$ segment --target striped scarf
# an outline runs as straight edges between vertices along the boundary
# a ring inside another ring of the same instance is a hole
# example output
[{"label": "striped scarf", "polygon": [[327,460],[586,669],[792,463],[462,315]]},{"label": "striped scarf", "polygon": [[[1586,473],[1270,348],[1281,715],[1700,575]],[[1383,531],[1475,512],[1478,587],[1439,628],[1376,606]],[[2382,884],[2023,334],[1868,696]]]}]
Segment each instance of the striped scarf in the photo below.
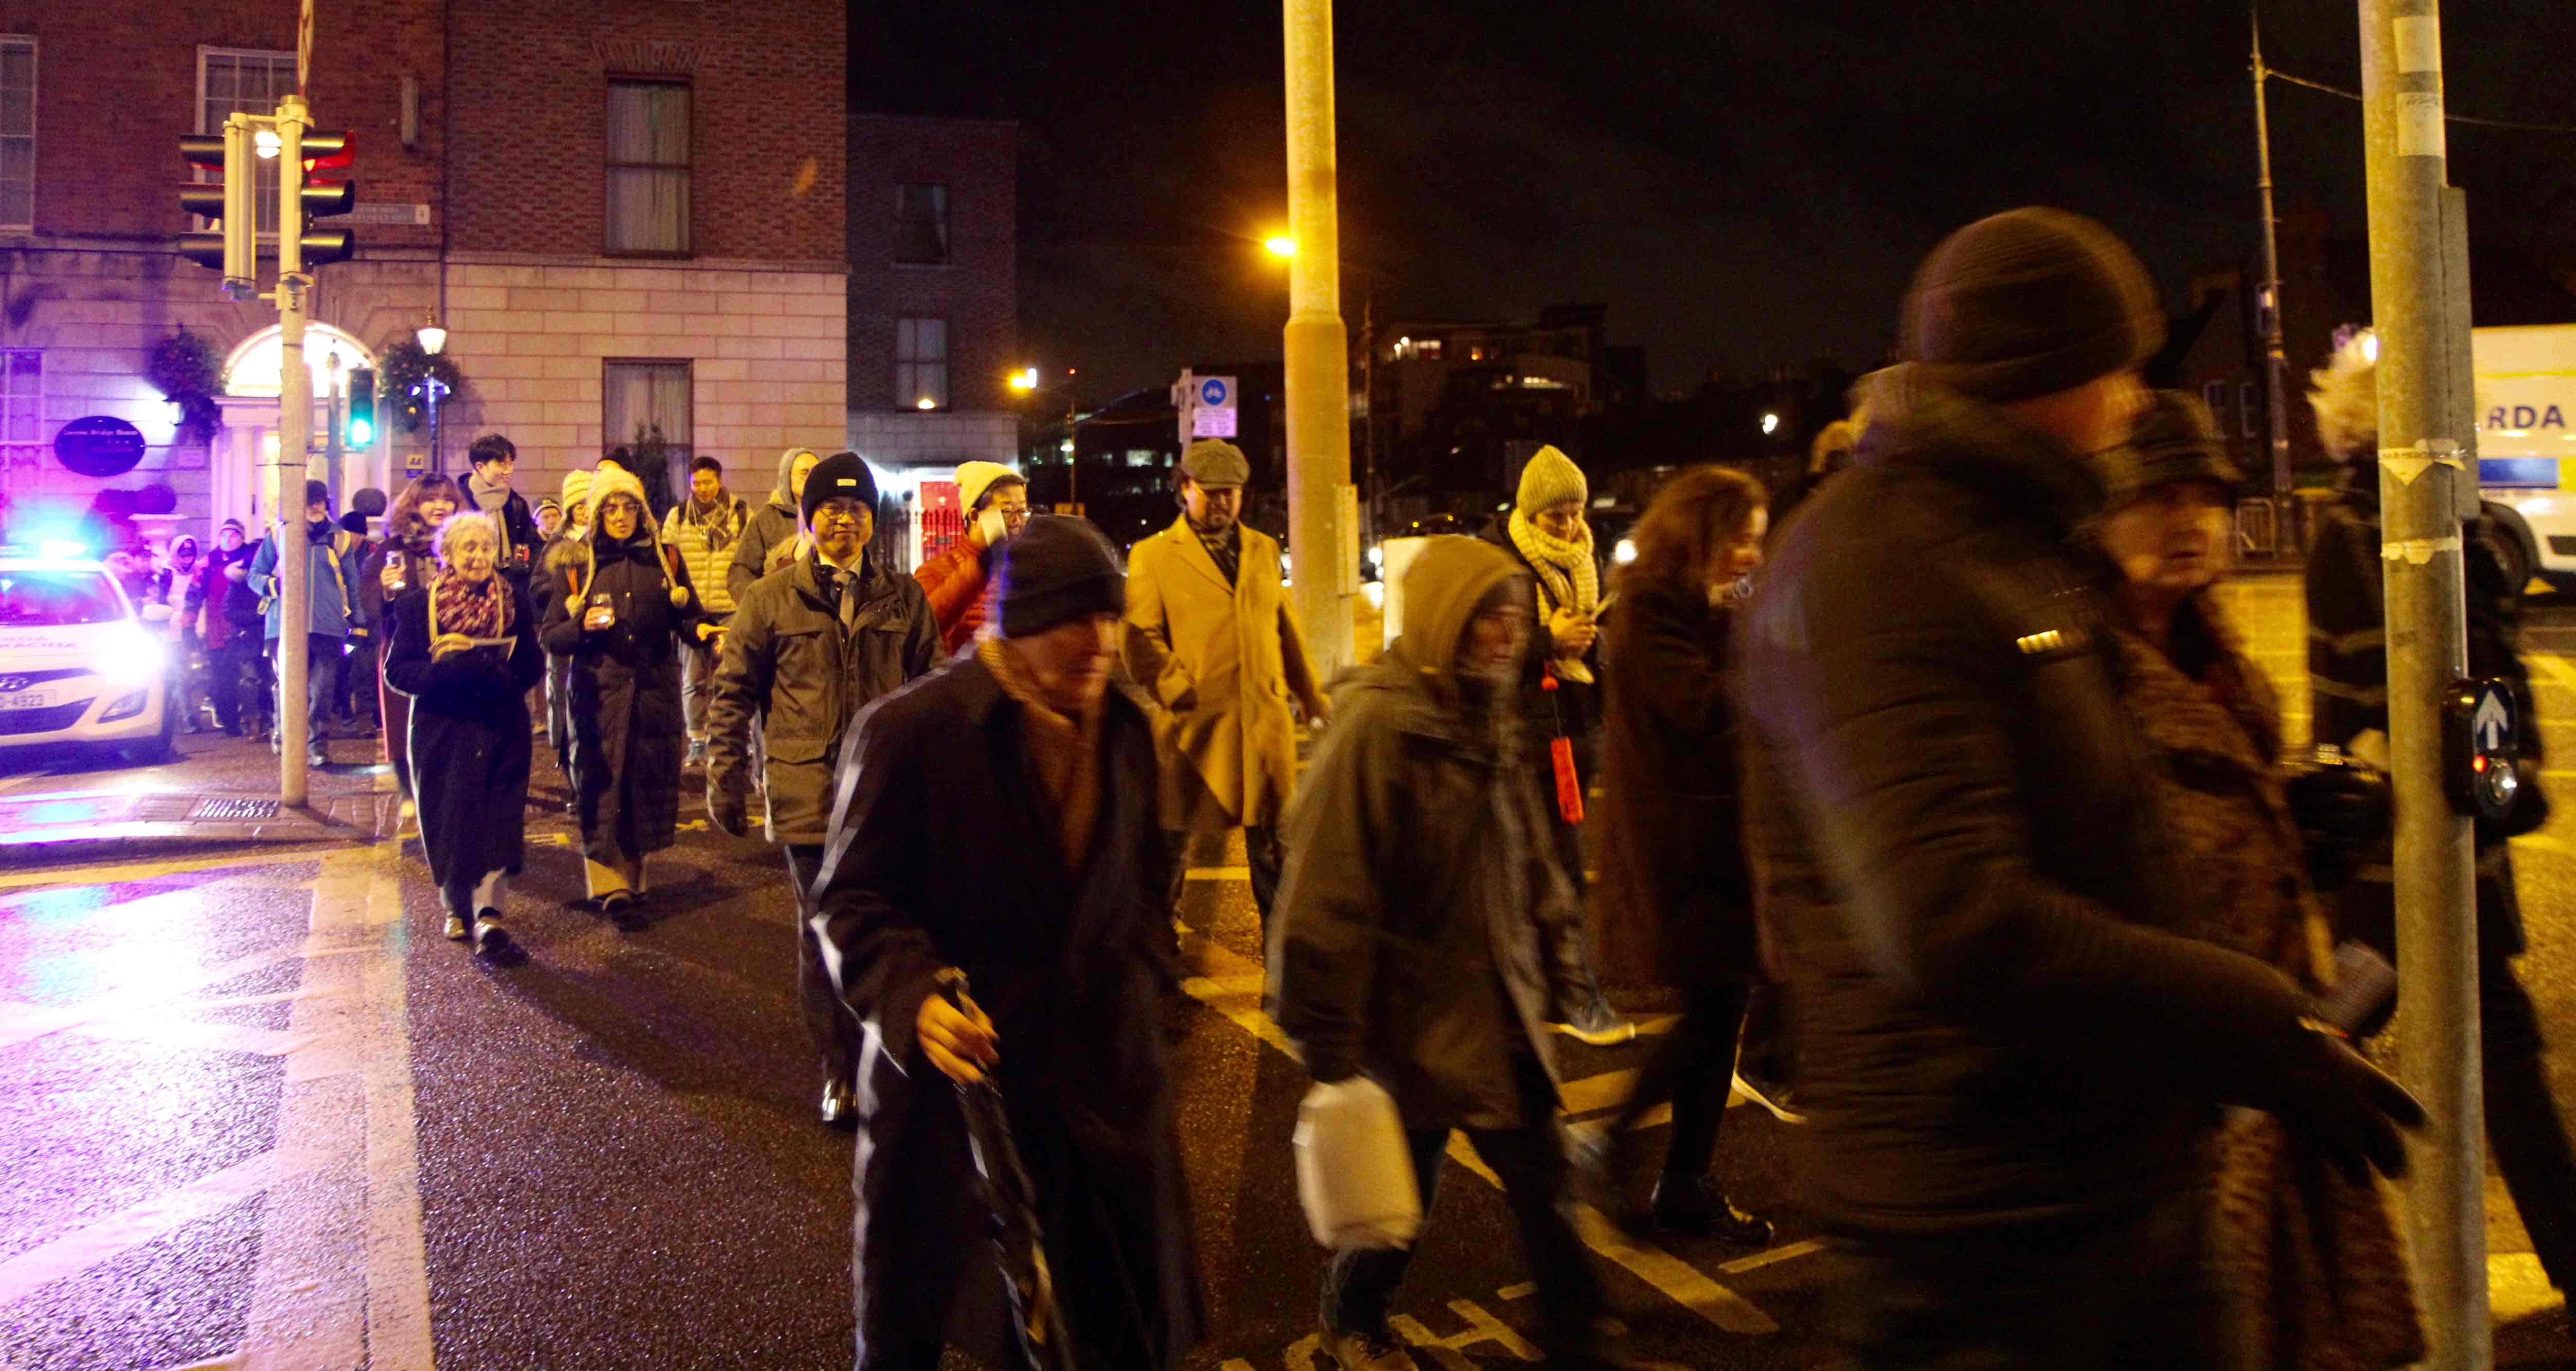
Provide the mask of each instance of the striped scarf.
[{"label": "striped scarf", "polygon": [[[1513,510],[1506,525],[1514,545],[1536,574],[1543,611],[1569,609],[1589,615],[1599,604],[1600,586],[1589,522],[1581,523],[1581,539],[1571,542],[1558,539],[1539,529],[1520,509]],[[1590,669],[1577,655],[1556,657],[1553,667],[1560,677],[1589,685],[1594,680]]]},{"label": "striped scarf", "polygon": [[479,583],[469,582],[460,574],[451,570],[442,572],[433,583],[429,609],[429,634],[433,640],[443,633],[457,633],[472,638],[493,638],[503,636],[509,628],[509,598],[497,574]]}]

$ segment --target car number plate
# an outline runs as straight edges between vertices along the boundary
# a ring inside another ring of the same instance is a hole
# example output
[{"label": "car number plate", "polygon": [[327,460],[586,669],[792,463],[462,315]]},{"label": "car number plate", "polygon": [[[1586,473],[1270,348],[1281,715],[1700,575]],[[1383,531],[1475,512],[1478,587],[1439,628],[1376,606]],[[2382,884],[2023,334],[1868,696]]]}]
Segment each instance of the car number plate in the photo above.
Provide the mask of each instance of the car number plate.
[{"label": "car number plate", "polygon": [[54,702],[51,692],[35,691],[0,696],[0,709],[11,710],[29,710],[51,708]]}]

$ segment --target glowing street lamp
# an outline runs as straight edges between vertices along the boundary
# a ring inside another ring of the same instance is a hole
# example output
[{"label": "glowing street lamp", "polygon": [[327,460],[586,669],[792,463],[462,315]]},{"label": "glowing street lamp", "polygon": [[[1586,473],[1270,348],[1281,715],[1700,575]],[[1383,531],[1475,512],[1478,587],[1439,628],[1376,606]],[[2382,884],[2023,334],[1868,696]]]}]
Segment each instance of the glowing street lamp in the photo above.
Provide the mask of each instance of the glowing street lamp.
[{"label": "glowing street lamp", "polygon": [[1263,246],[1272,256],[1283,259],[1294,258],[1296,251],[1295,239],[1285,235],[1274,235],[1265,239]]},{"label": "glowing street lamp", "polygon": [[1037,368],[1029,367],[1010,375],[1008,384],[1011,390],[1022,393],[1034,392],[1039,384],[1039,373]]},{"label": "glowing street lamp", "polygon": [[921,396],[915,402],[916,409],[920,411],[934,411],[937,407],[937,403],[931,396]]},{"label": "glowing street lamp", "polygon": [[1781,422],[1780,417],[1776,412],[1765,412],[1761,418],[1761,431],[1766,435],[1771,435],[1777,432]]}]

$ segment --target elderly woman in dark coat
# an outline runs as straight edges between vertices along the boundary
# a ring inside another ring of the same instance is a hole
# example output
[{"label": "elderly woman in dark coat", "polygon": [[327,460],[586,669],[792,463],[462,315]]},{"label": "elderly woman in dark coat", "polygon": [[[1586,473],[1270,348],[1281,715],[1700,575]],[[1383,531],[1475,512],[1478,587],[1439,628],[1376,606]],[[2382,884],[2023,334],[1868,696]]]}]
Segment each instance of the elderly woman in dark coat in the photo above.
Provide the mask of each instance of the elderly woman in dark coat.
[{"label": "elderly woman in dark coat", "polygon": [[1620,573],[1621,603],[1608,633],[1604,879],[1599,889],[1600,965],[1612,975],[1678,986],[1683,1017],[1651,1050],[1630,1100],[1610,1124],[1613,1157],[1638,1136],[1630,1131],[1649,1109],[1670,1100],[1674,1129],[1649,1209],[1655,1224],[1670,1231],[1755,1245],[1769,1242],[1773,1226],[1734,1209],[1709,1175],[1729,1094],[1739,1038],[1759,972],[1749,870],[1742,841],[1729,635],[1733,594],[1759,564],[1767,523],[1762,486],[1737,470],[1702,465],[1664,485],[1634,530],[1637,559]]},{"label": "elderly woman in dark coat", "polygon": [[[1168,1371],[1198,1335],[1203,1311],[1157,1001],[1169,969],[1168,846],[1159,822],[1156,746],[1144,707],[1108,682],[1120,637],[1125,584],[1107,541],[1082,520],[1039,516],[1002,547],[994,602],[1000,628],[968,656],[869,708],[845,757],[812,920],[840,994],[865,1027],[854,1278],[860,1371],[932,1371],[951,1340],[991,1367],[1022,1365],[1012,1348],[988,1213],[977,1197],[961,1100],[950,1082],[996,1081],[1029,1176],[1077,1366]],[[943,973],[963,970],[973,999],[961,1007],[942,995]]]},{"label": "elderly woman in dark coat", "polygon": [[[2239,481],[2208,412],[2187,395],[2157,392],[2128,445],[2108,456],[2110,500],[2097,535],[2120,572],[2112,603],[2123,697],[2158,757],[2156,797],[2183,852],[2178,867],[2199,886],[2191,920],[2174,930],[2261,959],[2315,992],[2325,989],[2331,968],[2325,917],[2305,875],[2312,863],[2281,756],[2281,729],[2274,687],[2249,657],[2213,590],[2228,557],[2232,491]],[[2213,1257],[2228,1296],[2233,1350],[2242,1365],[2322,1371],[2411,1365],[2425,1353],[2405,1261],[2380,1192],[2325,1168],[2273,1115],[2238,1109],[2221,1131]]]},{"label": "elderly woman in dark coat", "polygon": [[[414,479],[396,500],[387,517],[385,537],[363,564],[354,590],[364,606],[366,622],[391,626],[400,601],[426,588],[439,572],[434,545],[439,527],[462,506],[462,495],[452,478],[432,472]],[[380,680],[380,707],[386,756],[394,769],[399,799],[407,805],[416,800],[407,741],[408,697]],[[390,638],[391,628],[379,629]]]},{"label": "elderly woman in dark coat", "polygon": [[639,481],[616,467],[603,465],[590,482],[591,533],[556,571],[562,590],[547,614],[543,639],[547,650],[568,657],[573,738],[571,769],[582,836],[588,894],[604,913],[623,921],[645,887],[644,858],[674,844],[686,738],[677,650],[681,636],[702,633],[699,605],[682,559],[662,546]]},{"label": "elderly woman in dark coat", "polygon": [[414,772],[423,849],[446,910],[446,937],[472,938],[476,951],[497,956],[510,947],[500,925],[505,879],[522,869],[525,810],[532,746],[526,694],[544,672],[528,595],[496,573],[498,536],[489,515],[467,512],[441,524],[436,543],[439,568],[393,604],[393,635],[383,674],[407,705],[404,725],[419,765]]}]

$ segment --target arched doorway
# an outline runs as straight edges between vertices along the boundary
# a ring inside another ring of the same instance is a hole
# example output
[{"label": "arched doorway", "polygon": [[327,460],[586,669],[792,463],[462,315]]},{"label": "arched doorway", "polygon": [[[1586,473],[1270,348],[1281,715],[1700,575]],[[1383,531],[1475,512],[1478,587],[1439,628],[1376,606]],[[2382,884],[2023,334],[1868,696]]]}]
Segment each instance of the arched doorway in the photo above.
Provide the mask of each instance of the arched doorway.
[{"label": "arched doorway", "polygon": [[[224,429],[212,464],[214,518],[238,517],[255,528],[272,514],[263,507],[263,465],[276,459],[280,424],[279,397],[283,353],[281,329],[273,325],[250,335],[228,353],[221,371],[222,394],[218,398]],[[307,322],[304,352],[312,380],[314,407],[309,430],[315,447],[326,441],[334,376],[344,390],[349,371],[376,367],[375,355],[354,337],[328,324]],[[314,474],[332,485],[336,508],[346,509],[350,492],[369,485],[384,489],[388,480],[384,443],[365,453],[344,454],[339,471],[326,471],[317,459]]]}]

